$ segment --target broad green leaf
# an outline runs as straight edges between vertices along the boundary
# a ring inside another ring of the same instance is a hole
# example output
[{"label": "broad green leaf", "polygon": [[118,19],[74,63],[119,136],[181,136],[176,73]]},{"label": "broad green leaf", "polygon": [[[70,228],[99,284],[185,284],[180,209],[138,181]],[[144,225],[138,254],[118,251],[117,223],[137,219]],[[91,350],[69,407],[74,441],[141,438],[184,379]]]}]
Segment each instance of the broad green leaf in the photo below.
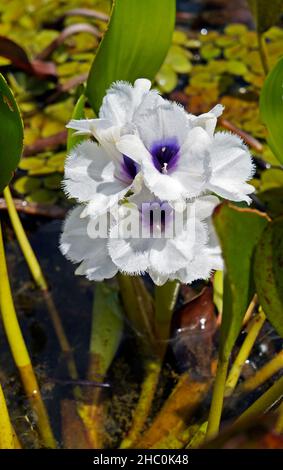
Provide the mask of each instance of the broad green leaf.
[{"label": "broad green leaf", "polygon": [[[79,98],[76,104],[72,115],[72,119],[83,119],[85,116],[84,112],[84,108],[86,100],[86,98],[84,94],[82,94]],[[74,133],[77,132],[71,129],[68,129],[67,146],[67,152],[70,152],[72,148],[81,142],[84,138],[83,136],[77,135]]]},{"label": "broad green leaf", "polygon": [[175,0],[114,0],[112,10],[109,27],[99,47],[90,71],[87,83],[87,96],[94,111],[98,113],[103,97],[114,80],[126,80],[132,82],[138,78],[147,78],[152,80],[155,76],[163,62],[170,46],[175,22]]},{"label": "broad green leaf", "polygon": [[91,364],[93,364],[96,373],[103,377],[111,364],[119,346],[123,331],[123,313],[120,304],[117,290],[103,283],[97,283],[95,288],[93,309],[92,316],[92,325],[90,347],[90,356]]},{"label": "broad green leaf", "polygon": [[248,0],[249,5],[255,19],[257,29],[261,34],[267,30],[272,26],[278,21],[280,16],[283,11],[283,0],[273,0],[269,1],[265,0]]},{"label": "broad green leaf", "polygon": [[259,301],[267,317],[279,334],[283,337],[283,216],[269,223],[263,232],[258,244],[255,252],[254,271],[254,277]]},{"label": "broad green leaf", "polygon": [[214,215],[214,223],[221,244],[226,270],[224,281],[223,311],[221,328],[220,351],[220,357],[224,360],[228,359],[241,328],[243,318],[253,294],[252,289],[252,277],[251,273],[253,252],[263,230],[268,222],[267,217],[257,211],[250,209],[241,209],[232,205],[222,204],[216,211]]},{"label": "broad green leaf", "polygon": [[23,146],[23,124],[17,104],[14,97],[3,76],[0,73],[0,190],[1,192],[11,179],[20,159]]},{"label": "broad green leaf", "polygon": [[260,101],[260,110],[262,119],[268,129],[269,135],[268,140],[273,152],[281,163],[283,160],[283,102],[282,98],[283,90],[282,86],[283,80],[283,58],[281,58],[266,78],[261,92]]}]

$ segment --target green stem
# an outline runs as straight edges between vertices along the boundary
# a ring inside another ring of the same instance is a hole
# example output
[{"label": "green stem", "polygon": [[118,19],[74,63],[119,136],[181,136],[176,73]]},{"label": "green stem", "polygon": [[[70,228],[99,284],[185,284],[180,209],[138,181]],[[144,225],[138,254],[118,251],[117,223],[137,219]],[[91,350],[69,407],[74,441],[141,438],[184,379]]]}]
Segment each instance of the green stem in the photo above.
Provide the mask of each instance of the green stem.
[{"label": "green stem", "polygon": [[168,345],[168,342],[170,334],[171,322],[180,287],[180,283],[176,281],[169,281],[162,286],[155,286],[155,327],[157,335],[159,341],[158,348],[161,359],[163,358]]},{"label": "green stem", "polygon": [[35,283],[42,292],[56,334],[62,351],[65,356],[70,377],[75,380],[78,376],[76,365],[73,356],[73,352],[66,335],[60,318],[52,297],[50,292],[48,289],[48,284],[42,271],[39,263],[31,246],[15,207],[14,202],[8,185],[3,191],[10,219],[19,244]]},{"label": "green stem", "polygon": [[260,369],[252,376],[244,381],[239,387],[239,391],[244,392],[249,392],[256,389],[269,379],[283,368],[283,351],[280,351],[279,353]]},{"label": "green stem", "polygon": [[20,327],[15,310],[8,274],[6,260],[1,227],[0,222],[0,309],[4,327],[10,348],[21,378],[24,389],[37,418],[37,425],[43,441],[46,447],[55,448],[56,442],[50,424],[48,415],[43,401],[25,342]]},{"label": "green stem", "polygon": [[224,393],[228,367],[229,361],[226,359],[219,358],[215,380],[213,390],[212,400],[209,415],[206,435],[206,439],[209,440],[213,438],[218,434],[219,430],[224,399]]},{"label": "green stem", "polygon": [[237,426],[242,426],[263,414],[267,411],[273,406],[282,398],[283,394],[283,377],[282,377],[277,381],[262,395],[247,409],[244,412],[236,421],[235,424]]},{"label": "green stem", "polygon": [[225,392],[225,396],[231,396],[235,388],[240,376],[243,367],[250,354],[255,342],[262,327],[264,323],[266,318],[264,313],[261,308],[259,312],[253,319],[250,324],[249,330],[247,335],[232,366],[226,382]]},{"label": "green stem", "polygon": [[152,360],[147,362],[145,366],[145,376],[144,380],[142,384],[141,391],[138,402],[134,411],[133,419],[131,427],[127,435],[120,445],[120,448],[129,448],[134,446],[143,430],[145,426],[147,418],[149,414],[154,397],[156,389],[158,384],[161,367],[161,363],[157,360]]},{"label": "green stem", "polygon": [[268,60],[267,56],[265,40],[264,39],[263,34],[258,31],[257,33],[258,45],[259,53],[263,69],[265,75],[268,75],[269,71]]}]

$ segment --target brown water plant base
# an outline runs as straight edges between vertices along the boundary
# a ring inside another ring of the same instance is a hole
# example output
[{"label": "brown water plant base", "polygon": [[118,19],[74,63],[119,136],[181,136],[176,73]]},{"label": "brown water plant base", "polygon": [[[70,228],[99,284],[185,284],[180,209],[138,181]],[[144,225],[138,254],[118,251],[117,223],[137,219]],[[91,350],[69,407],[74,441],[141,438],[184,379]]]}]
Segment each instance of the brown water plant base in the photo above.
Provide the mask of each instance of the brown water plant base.
[{"label": "brown water plant base", "polygon": [[132,424],[129,432],[125,438],[121,443],[120,448],[127,448],[134,447],[136,442],[144,428],[149,414],[156,390],[158,383],[161,369],[161,365],[160,361],[156,360],[151,360],[146,363],[145,368],[145,378],[142,384],[141,390],[138,402],[136,407],[134,411]]},{"label": "brown water plant base", "polygon": [[180,448],[184,447],[190,438],[191,431],[188,428],[189,420],[202,402],[208,391],[211,385],[212,379],[202,381],[194,381],[186,372],[180,376],[177,384],[167,400],[155,418],[150,427],[136,444],[135,448],[143,448],[166,449]]}]

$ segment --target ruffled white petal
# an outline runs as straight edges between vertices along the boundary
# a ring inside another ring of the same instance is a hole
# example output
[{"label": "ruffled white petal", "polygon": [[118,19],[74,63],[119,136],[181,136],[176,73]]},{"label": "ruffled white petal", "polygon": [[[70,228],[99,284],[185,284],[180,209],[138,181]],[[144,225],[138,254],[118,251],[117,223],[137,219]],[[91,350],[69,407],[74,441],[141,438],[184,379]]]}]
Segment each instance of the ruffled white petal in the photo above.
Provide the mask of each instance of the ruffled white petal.
[{"label": "ruffled white petal", "polygon": [[135,81],[134,86],[127,82],[120,81],[116,82],[110,87],[105,96],[102,103],[99,114],[99,117],[103,119],[109,119],[112,123],[112,125],[122,126],[132,120],[134,112],[141,103],[143,99],[149,92],[152,83],[146,79],[139,79]]},{"label": "ruffled white petal", "polygon": [[152,147],[155,143],[165,141],[171,138],[175,138],[180,146],[182,145],[186,138],[188,132],[191,126],[186,114],[183,108],[175,103],[164,100],[159,104],[154,103],[154,105],[146,100],[144,102],[135,114],[134,123],[138,131],[140,137],[146,148],[150,151]]},{"label": "ruffled white petal", "polygon": [[247,147],[238,136],[228,133],[220,132],[215,134],[210,151],[211,176],[207,185],[207,189],[214,192],[224,198],[235,201],[245,201],[250,204],[251,199],[247,196],[254,191],[254,187],[245,182],[250,180],[254,173],[254,166],[249,152]]},{"label": "ruffled white petal", "polygon": [[85,141],[74,148],[67,159],[65,166],[64,188],[67,194],[75,198],[80,202],[90,203],[96,212],[96,214],[100,214],[117,202],[127,191],[130,186],[123,181],[116,178],[117,167],[103,148],[90,141]]},{"label": "ruffled white petal", "polygon": [[80,266],[76,269],[76,274],[84,274],[88,279],[93,280],[100,281],[104,279],[113,277],[117,272],[117,268],[113,263],[108,253],[107,244],[107,238],[91,238],[87,229],[89,222],[89,218],[81,218],[81,214],[84,207],[78,206],[69,212],[64,225],[60,241],[60,248],[62,253],[73,262],[81,262]]}]

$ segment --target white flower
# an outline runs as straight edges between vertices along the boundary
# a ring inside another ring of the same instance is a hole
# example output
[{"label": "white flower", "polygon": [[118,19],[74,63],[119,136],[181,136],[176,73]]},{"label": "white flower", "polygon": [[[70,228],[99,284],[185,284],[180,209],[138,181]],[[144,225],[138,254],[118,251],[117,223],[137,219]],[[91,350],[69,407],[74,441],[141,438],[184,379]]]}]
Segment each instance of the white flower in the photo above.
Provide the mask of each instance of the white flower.
[{"label": "white flower", "polygon": [[[179,279],[183,272],[194,260],[196,253],[203,252],[208,242],[207,224],[202,221],[208,218],[219,201],[215,196],[205,196],[191,203],[185,208],[176,209],[157,200],[147,189],[143,188],[139,194],[129,198],[130,204],[123,206],[119,209],[124,215],[128,210],[128,217],[124,217],[116,222],[110,230],[109,251],[111,258],[121,271],[130,274],[139,274],[147,272],[153,277],[155,282],[162,283],[156,279],[167,279],[171,278]],[[208,257],[205,270],[202,266],[195,268],[191,275],[194,276],[197,268],[197,278],[206,278],[215,266]],[[133,234],[129,225],[130,219],[139,228],[139,232]],[[177,216],[182,223],[176,227]],[[217,260],[221,263],[220,253]],[[156,208],[156,217],[154,212]]]},{"label": "white flower", "polygon": [[84,275],[90,280],[101,281],[105,279],[111,278],[116,274],[118,270],[117,266],[113,263],[109,255],[107,245],[107,237],[103,238],[94,233],[93,226],[100,223],[104,226],[105,222],[104,218],[105,214],[95,219],[88,217],[81,218],[83,206],[78,206],[69,212],[63,228],[63,232],[60,241],[60,248],[62,253],[70,260],[75,263],[81,263],[75,273],[79,275]]},{"label": "white flower", "polygon": [[[252,177],[254,169],[249,151],[239,137],[229,133],[215,132],[217,120],[224,108],[219,104],[207,113],[197,116],[186,113],[181,106],[163,99],[156,91],[150,89],[149,79],[135,80],[134,86],[124,82],[117,82],[109,89],[104,99],[97,119],[71,121],[68,126],[81,134],[86,134],[97,139],[84,141],[72,150],[66,161],[64,185],[66,192],[80,203],[67,218],[61,239],[61,251],[68,258],[80,264],[75,273],[86,275],[89,280],[101,280],[112,277],[119,271],[132,275],[146,273],[159,285],[174,279],[186,283],[208,278],[212,271],[224,268],[221,252],[211,221],[211,215],[219,200],[216,196],[235,201],[250,201],[249,195],[255,189],[246,182]],[[101,227],[107,228],[101,237],[100,231]],[[116,214],[108,214],[114,210]]]},{"label": "white flower", "polygon": [[158,198],[170,200],[180,200],[198,196],[202,193],[209,191],[233,201],[243,201],[250,202],[248,195],[254,191],[254,187],[246,183],[253,175],[254,169],[249,151],[238,136],[221,132],[214,134],[217,118],[222,111],[222,107],[218,106],[209,112],[198,117],[188,114],[175,103],[163,102],[158,104],[153,111],[141,105],[135,115],[134,123],[136,127],[136,133],[123,134],[117,143],[117,147],[121,152],[140,164],[145,183],[148,187]]}]

